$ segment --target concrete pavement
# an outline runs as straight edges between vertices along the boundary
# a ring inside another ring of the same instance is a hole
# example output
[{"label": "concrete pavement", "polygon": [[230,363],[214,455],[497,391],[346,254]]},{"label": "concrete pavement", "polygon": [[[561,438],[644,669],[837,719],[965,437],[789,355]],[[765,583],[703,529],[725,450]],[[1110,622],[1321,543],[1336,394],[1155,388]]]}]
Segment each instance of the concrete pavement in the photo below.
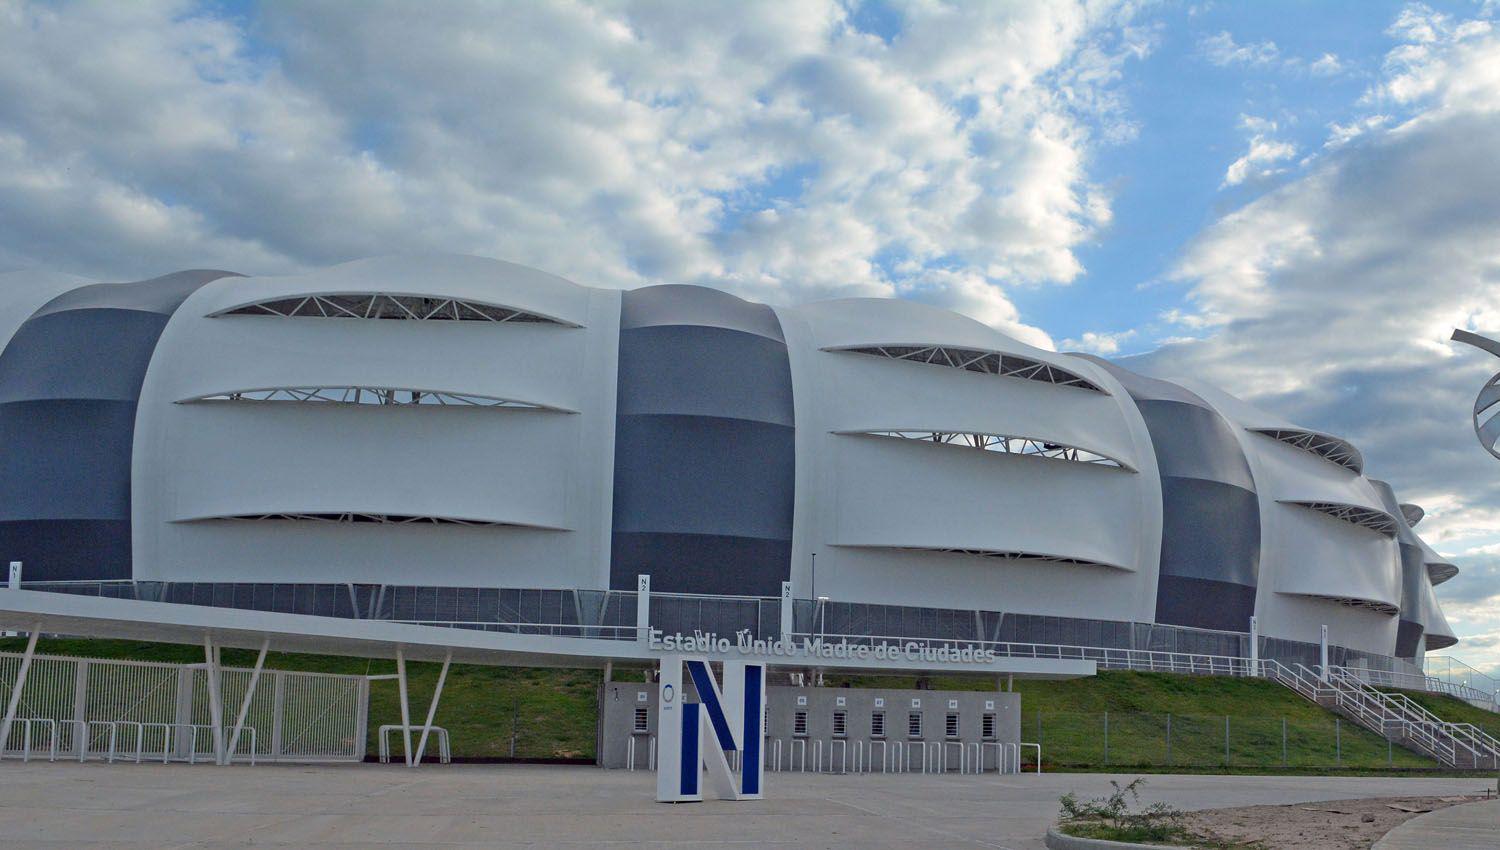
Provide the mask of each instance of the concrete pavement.
[{"label": "concrete pavement", "polygon": [[[605,846],[826,848],[988,847],[1034,850],[1057,813],[1057,797],[1071,789],[1087,797],[1108,793],[1110,775],[973,776],[768,774],[766,800],[740,803],[656,804],[653,774],[580,767],[520,766],[259,766],[115,765],[0,762],[0,848],[217,848],[263,846],[334,848],[599,847]],[[1143,797],[1187,809],[1319,801],[1363,797],[1474,793],[1484,780],[1230,776],[1149,776]]]},{"label": "concrete pavement", "polygon": [[1420,815],[1395,828],[1374,845],[1373,850],[1431,850],[1438,847],[1447,850],[1493,850],[1500,847],[1500,800],[1490,800],[1451,807]]}]

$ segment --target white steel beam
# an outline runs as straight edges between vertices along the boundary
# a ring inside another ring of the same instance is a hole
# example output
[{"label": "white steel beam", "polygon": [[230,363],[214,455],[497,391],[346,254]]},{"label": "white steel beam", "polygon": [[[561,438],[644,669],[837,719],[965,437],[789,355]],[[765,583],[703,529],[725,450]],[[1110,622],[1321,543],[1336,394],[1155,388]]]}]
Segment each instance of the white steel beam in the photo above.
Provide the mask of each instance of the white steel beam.
[{"label": "white steel beam", "polygon": [[41,623],[37,623],[31,631],[17,676],[12,688],[3,722],[0,726],[0,754],[8,743],[8,739],[19,705],[22,693],[35,652],[35,648],[41,629]]},{"label": "white steel beam", "polygon": [[413,766],[413,754],[411,737],[410,714],[408,695],[408,683],[404,651],[402,647],[397,647],[396,654],[398,685],[403,737],[405,763],[409,767]]},{"label": "white steel beam", "polygon": [[238,712],[235,724],[226,753],[225,764],[231,764],[252,702],[268,651],[270,639],[266,638],[262,642],[252,674]]},{"label": "white steel beam", "polygon": [[224,739],[222,721],[222,700],[218,651],[209,634],[205,632],[204,637],[207,682],[210,704],[210,719],[215,755],[215,764],[224,764]]},{"label": "white steel beam", "polygon": [[416,751],[413,764],[415,766],[421,763],[430,731],[435,720],[435,715],[452,659],[452,653],[451,648],[446,654],[429,708]]}]

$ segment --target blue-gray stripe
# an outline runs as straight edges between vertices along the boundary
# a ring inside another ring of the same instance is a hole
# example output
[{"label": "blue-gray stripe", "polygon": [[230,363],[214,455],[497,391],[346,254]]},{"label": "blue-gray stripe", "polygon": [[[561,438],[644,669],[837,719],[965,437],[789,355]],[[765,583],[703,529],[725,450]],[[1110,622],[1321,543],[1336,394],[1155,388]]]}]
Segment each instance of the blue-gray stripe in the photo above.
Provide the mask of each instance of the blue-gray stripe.
[{"label": "blue-gray stripe", "polygon": [[1260,550],[1260,511],[1254,481],[1247,461],[1231,424],[1199,396],[1176,384],[1142,376],[1097,358],[1089,358],[1109,370],[1136,402],[1151,438],[1161,480],[1163,504],[1163,528],[1158,585],[1156,623],[1245,632],[1254,613]]},{"label": "blue-gray stripe", "polygon": [[653,589],[671,592],[776,595],[789,574],[795,459],[791,379],[786,346],[774,311],[716,290],[689,286],[661,286],[625,292],[622,301],[615,458],[611,587],[633,589],[638,573],[653,575]]},{"label": "blue-gray stripe", "polygon": [[1424,556],[1416,535],[1404,518],[1393,490],[1386,481],[1371,480],[1383,508],[1397,518],[1398,557],[1401,570],[1401,594],[1395,655],[1400,658],[1414,659],[1421,638],[1428,623],[1429,615],[1425,608],[1426,595],[1421,582],[1428,581]]},{"label": "blue-gray stripe", "polygon": [[0,444],[7,448],[0,456],[0,556],[23,562],[26,581],[131,578],[131,463],[135,415],[142,381],[159,337],[172,313],[197,287],[231,273],[196,269],[136,283],[86,285],[57,296],[22,324],[0,355]]}]

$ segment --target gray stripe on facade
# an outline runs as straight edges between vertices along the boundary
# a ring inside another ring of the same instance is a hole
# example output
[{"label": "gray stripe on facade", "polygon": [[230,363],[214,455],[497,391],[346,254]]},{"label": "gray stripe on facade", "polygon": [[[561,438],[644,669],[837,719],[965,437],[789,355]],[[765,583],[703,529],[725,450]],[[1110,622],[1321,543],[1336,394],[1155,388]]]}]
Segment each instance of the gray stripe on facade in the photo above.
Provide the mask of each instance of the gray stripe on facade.
[{"label": "gray stripe on facade", "polygon": [[23,561],[26,580],[118,579],[131,577],[131,464],[136,407],[145,373],[160,335],[172,313],[188,295],[207,282],[232,273],[196,269],[136,283],[89,284],[56,296],[22,324],[0,355],[0,437],[7,449],[0,457],[0,548],[9,560]]},{"label": "gray stripe on facade", "polygon": [[1163,528],[1156,617],[1158,623],[1245,632],[1254,613],[1260,551],[1260,508],[1253,477],[1232,424],[1199,396],[1176,384],[1142,376],[1098,358],[1082,355],[1106,368],[1130,394],[1142,416],[1151,439],[1160,474],[1163,500]]},{"label": "gray stripe on facade", "polygon": [[770,309],[715,290],[689,286],[662,286],[624,292],[622,296],[611,566],[611,587],[633,589],[637,573],[652,574],[653,589],[670,592],[779,595],[780,583],[788,578],[795,483],[795,454],[790,367],[778,320]]},{"label": "gray stripe on facade", "polygon": [[1383,508],[1397,518],[1398,555],[1401,571],[1401,594],[1397,636],[1396,657],[1414,659],[1421,638],[1430,619],[1425,607],[1426,596],[1421,582],[1428,580],[1423,551],[1414,532],[1406,521],[1393,490],[1386,481],[1371,480]]}]

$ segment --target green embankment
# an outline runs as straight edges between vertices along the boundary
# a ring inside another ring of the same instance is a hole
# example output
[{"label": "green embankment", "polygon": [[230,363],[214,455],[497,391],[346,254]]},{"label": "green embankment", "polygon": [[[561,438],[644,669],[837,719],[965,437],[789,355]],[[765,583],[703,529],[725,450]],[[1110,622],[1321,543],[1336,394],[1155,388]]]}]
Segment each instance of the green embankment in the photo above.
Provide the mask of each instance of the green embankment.
[{"label": "green embankment", "polygon": [[[1362,772],[1386,770],[1436,770],[1436,763],[1388,743],[1269,681],[1108,671],[1092,678],[1061,681],[1015,680],[1022,697],[1022,740],[1042,742],[1047,767],[1089,770],[1182,770],[1212,772]],[[595,748],[597,671],[453,665],[435,721],[450,730],[455,757],[593,758]],[[52,654],[196,663],[203,658],[198,647],[101,640],[42,640],[38,650]],[[272,653],[267,661],[269,668],[359,674],[394,673],[394,661]],[[1500,717],[1457,700],[1425,694],[1410,694],[1445,720],[1474,723],[1500,738]],[[393,679],[371,683],[369,752],[375,752],[374,730],[381,724],[400,722],[397,686]],[[439,664],[409,664],[413,722],[421,723],[436,680]],[[912,688],[917,681],[909,677],[830,677],[826,684]],[[932,677],[925,682],[934,689],[993,690],[994,679]],[[254,651],[224,650],[225,665],[251,666]],[[20,639],[3,639],[0,649],[17,652],[24,644]],[[617,678],[640,680],[641,670],[617,671]],[[1227,764],[1225,746],[1225,716],[1229,730]]]}]

